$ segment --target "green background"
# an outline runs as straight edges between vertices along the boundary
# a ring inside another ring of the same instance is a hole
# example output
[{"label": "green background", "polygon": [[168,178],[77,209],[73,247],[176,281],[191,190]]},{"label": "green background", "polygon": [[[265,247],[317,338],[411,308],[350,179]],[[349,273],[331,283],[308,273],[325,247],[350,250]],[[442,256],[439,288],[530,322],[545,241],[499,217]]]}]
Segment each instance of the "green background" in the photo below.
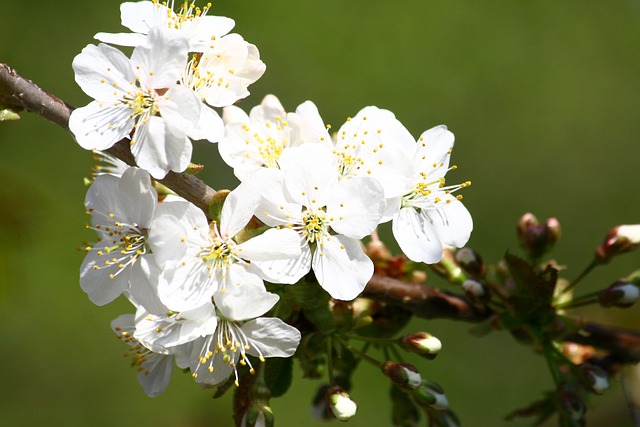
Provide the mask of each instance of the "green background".
[{"label": "green background", "polygon": [[[613,225],[640,222],[640,188],[638,176],[640,120],[640,4],[630,0],[504,1],[442,0],[302,0],[260,1],[218,0],[212,13],[236,19],[236,31],[258,46],[268,71],[251,89],[251,96],[238,104],[247,111],[269,93],[276,94],[289,111],[308,98],[316,103],[325,121],[336,128],[367,104],[392,110],[416,138],[424,130],[444,122],[456,134],[453,162],[460,165],[451,182],[474,181],[463,200],[474,217],[475,229],[469,244],[488,261],[497,261],[507,250],[520,253],[513,231],[518,217],[529,210],[541,219],[556,215],[562,224],[563,238],[552,256],[568,267],[564,276],[572,278],[588,263],[594,248]],[[110,320],[131,309],[124,300],[102,308],[93,306],[77,284],[83,242],[95,238],[84,226],[84,178],[92,162],[90,153],[81,150],[64,131],[34,115],[24,114],[21,121],[0,124],[0,424],[10,426],[230,426],[230,398],[215,402],[186,375],[176,374],[163,396],[147,399],[122,354],[126,350],[109,329]],[[468,324],[439,321],[415,321],[407,331],[428,330],[444,342],[442,354],[433,362],[417,361],[423,375],[443,385],[453,408],[467,426],[528,425],[523,421],[503,422],[504,414],[539,397],[552,383],[541,358],[498,333],[481,340],[468,335]],[[1,2],[0,60],[74,106],[82,106],[90,101],[74,83],[71,61],[98,31],[120,32],[117,1]],[[388,425],[387,383],[373,367],[361,366],[352,394],[360,409],[351,426]],[[315,425],[309,414],[309,403],[319,383],[301,380],[297,370],[294,387],[286,397],[271,401],[279,426]],[[619,383],[613,380],[612,391],[591,401],[589,425],[631,425]],[[197,144],[194,160],[208,165],[203,177],[214,188],[234,186],[233,176],[217,160],[217,149],[202,142]],[[638,267],[639,255],[634,252],[593,273],[581,286],[585,291],[599,289]],[[638,310],[596,310],[580,313],[610,324],[638,327]]]}]

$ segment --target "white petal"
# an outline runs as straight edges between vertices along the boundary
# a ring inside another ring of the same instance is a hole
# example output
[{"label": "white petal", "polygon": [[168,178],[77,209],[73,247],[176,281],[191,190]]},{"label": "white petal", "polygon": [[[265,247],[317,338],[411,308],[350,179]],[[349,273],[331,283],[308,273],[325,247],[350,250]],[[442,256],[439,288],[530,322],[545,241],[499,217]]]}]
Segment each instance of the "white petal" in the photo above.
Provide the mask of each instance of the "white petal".
[{"label": "white petal", "polygon": [[267,261],[262,262],[258,261],[253,261],[251,265],[259,270],[259,273],[263,279],[272,283],[295,284],[311,270],[311,251],[305,239],[299,236],[301,255],[295,258],[285,260]]},{"label": "white petal", "polygon": [[225,132],[223,121],[215,110],[203,104],[200,109],[200,115],[196,126],[187,133],[190,138],[194,140],[207,140],[210,142],[217,142],[221,140],[224,135],[224,130]]},{"label": "white petal", "polygon": [[374,267],[372,262],[364,252],[359,241],[344,236],[336,235],[323,239],[323,246],[318,245],[313,255],[313,269],[319,283],[333,298],[348,301],[357,297],[363,290],[373,274]]},{"label": "white petal", "polygon": [[169,171],[181,172],[185,170],[189,164],[192,152],[192,146],[190,141],[186,136],[180,137],[176,137],[168,131],[164,119],[155,116],[149,118],[147,123],[138,127],[133,141],[135,141],[131,147],[132,152],[138,165],[142,168],[147,170],[155,179],[163,179]]},{"label": "white petal", "polygon": [[122,98],[126,93],[135,91],[134,83],[135,75],[129,60],[122,52],[108,45],[101,44],[97,46],[88,44],[74,59],[72,64],[75,74],[75,80],[85,93],[97,100],[106,101],[111,101]]},{"label": "white petal", "polygon": [[155,27],[149,31],[147,38],[147,44],[138,46],[134,50],[131,57],[131,63],[135,69],[139,68],[137,75],[141,80],[143,86],[154,89],[169,88],[175,85],[179,79],[186,65],[188,52],[188,41],[178,32],[163,28]]},{"label": "white petal", "polygon": [[301,338],[301,334],[296,328],[285,323],[280,318],[258,318],[243,325],[242,330],[251,343],[251,347],[247,352],[252,355],[256,356],[273,357],[290,357],[295,353]]},{"label": "white petal", "polygon": [[235,25],[235,21],[231,18],[218,16],[212,16],[206,15],[192,21],[191,20],[193,28],[188,28],[190,51],[197,52],[202,52],[211,44],[212,37],[219,38],[225,35],[231,31]]},{"label": "white petal", "polygon": [[147,38],[145,34],[129,33],[110,33],[100,32],[96,34],[95,33],[94,38],[102,42],[114,45],[121,46],[133,47],[146,44],[146,38]]},{"label": "white petal", "polygon": [[142,1],[138,2],[125,2],[120,5],[121,17],[121,24],[132,31],[138,33],[146,34],[150,29],[162,22],[159,18],[168,13],[172,13],[165,5],[155,4],[149,1]]},{"label": "white petal", "polygon": [[[80,285],[83,291],[87,293],[90,300],[95,304],[99,306],[105,305],[111,302],[121,295],[128,286],[130,274],[129,268],[119,269],[117,262],[109,266],[105,265],[105,261],[111,258],[105,249],[106,244],[96,245],[92,251],[88,252],[80,268]],[[103,255],[98,255],[98,251],[102,251]]]},{"label": "white petal", "polygon": [[444,125],[440,125],[425,131],[418,140],[418,149],[414,160],[418,171],[427,172],[429,180],[433,180],[445,176],[449,168],[450,158],[455,139],[453,134]]},{"label": "white petal", "polygon": [[301,224],[302,218],[302,205],[293,202],[285,197],[284,175],[282,171],[275,169],[262,169],[254,173],[248,181],[257,188],[261,195],[259,206],[256,207],[255,215],[267,225],[272,226],[291,224]]},{"label": "white petal", "polygon": [[295,112],[287,114],[287,120],[292,129],[291,144],[293,146],[300,145],[307,142],[321,142],[328,145],[331,144],[331,138],[315,104],[310,101],[306,101],[298,106]]},{"label": "white petal", "polygon": [[158,285],[158,292],[160,300],[168,307],[175,311],[185,311],[194,309],[200,307],[209,302],[217,289],[219,284],[220,271],[214,270],[213,273],[208,270],[202,259],[193,257],[182,262],[178,262],[174,264],[166,264]]},{"label": "white petal", "polygon": [[231,105],[233,106],[223,107],[223,115],[222,117],[225,124],[236,123],[240,123],[249,121],[249,116],[241,108]]},{"label": "white petal", "polygon": [[136,265],[131,270],[130,277],[129,298],[133,301],[134,305],[143,307],[147,312],[158,315],[166,313],[170,310],[160,301],[157,290],[158,281],[161,271],[154,261],[152,255],[145,255],[138,258]]},{"label": "white petal", "polygon": [[300,235],[296,232],[286,228],[281,229],[270,229],[259,235],[250,239],[238,246],[240,257],[250,261],[269,261],[273,260],[297,258],[301,255],[300,242]]},{"label": "white petal", "polygon": [[459,248],[463,247],[469,239],[473,226],[472,217],[464,205],[459,201],[454,199],[449,203],[437,209],[422,210],[422,215],[426,217],[436,230],[439,239],[442,243]]},{"label": "white petal", "polygon": [[255,318],[261,316],[273,307],[279,299],[278,295],[267,292],[262,281],[259,277],[237,264],[230,266],[229,273],[229,277],[231,284],[227,285],[224,292],[217,292],[214,297],[216,307],[225,318],[237,321]]},{"label": "white petal", "polygon": [[285,172],[285,184],[289,194],[294,201],[307,207],[313,209],[325,206],[332,196],[338,181],[337,167],[334,162],[333,155],[328,147],[322,144],[305,144],[297,147],[291,147],[284,151],[280,157],[280,166]]},{"label": "white petal", "polygon": [[174,86],[158,99],[158,107],[160,114],[165,121],[168,128],[176,137],[185,135],[188,131],[193,130],[198,123],[202,113],[202,109],[206,108],[191,89],[183,86]]},{"label": "white petal", "polygon": [[376,179],[364,177],[355,177],[340,182],[331,201],[327,206],[327,214],[330,218],[330,226],[336,232],[354,239],[361,239],[371,233],[379,223],[385,210],[386,204],[382,187]]},{"label": "white petal", "polygon": [[111,147],[117,142],[123,138],[128,137],[134,125],[134,120],[131,116],[132,111],[127,107],[123,105],[114,106],[112,103],[105,103],[98,101],[94,101],[84,107],[78,108],[72,111],[69,120],[69,128],[79,145],[83,148],[89,150],[105,150]]},{"label": "white petal", "polygon": [[400,210],[393,219],[392,228],[394,236],[401,249],[408,258],[415,262],[434,263],[438,262],[442,257],[443,249],[434,226],[417,212],[414,208],[408,207]]},{"label": "white petal", "polygon": [[150,354],[145,356],[146,360],[142,365],[143,370],[139,370],[137,377],[146,394],[150,397],[155,397],[159,395],[168,387],[173,370],[173,355],[155,354]]},{"label": "white petal", "polygon": [[223,239],[227,240],[232,238],[245,227],[255,212],[260,202],[260,195],[257,191],[256,187],[250,183],[241,183],[238,187],[229,193],[223,205],[220,222],[220,232]]}]

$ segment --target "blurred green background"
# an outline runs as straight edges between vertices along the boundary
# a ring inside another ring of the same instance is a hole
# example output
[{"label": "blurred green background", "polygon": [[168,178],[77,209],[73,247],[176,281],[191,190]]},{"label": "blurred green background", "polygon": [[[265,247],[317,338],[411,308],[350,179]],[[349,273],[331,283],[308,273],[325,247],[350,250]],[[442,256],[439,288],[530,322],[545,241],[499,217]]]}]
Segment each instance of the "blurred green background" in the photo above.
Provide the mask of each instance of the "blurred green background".
[{"label": "blurred green background", "polygon": [[[585,266],[607,230],[619,223],[640,223],[640,182],[638,175],[640,120],[640,3],[631,0],[499,1],[447,0],[299,0],[261,1],[217,0],[212,13],[236,19],[236,31],[258,47],[268,70],[240,106],[248,110],[269,93],[275,93],[289,111],[307,99],[315,101],[325,121],[336,128],[367,104],[392,110],[414,136],[435,125],[446,123],[458,140],[452,160],[460,166],[452,181],[473,180],[472,188],[464,192],[465,203],[474,216],[475,228],[469,246],[479,250],[487,262],[499,259],[508,250],[519,253],[514,231],[516,218],[530,210],[541,219],[556,215],[562,224],[563,238],[553,256],[568,267],[564,275],[574,277]],[[110,320],[131,309],[124,300],[103,308],[92,305],[77,284],[82,242],[95,237],[84,228],[84,178],[91,164],[91,155],[78,147],[67,133],[34,115],[24,114],[21,121],[0,124],[0,424],[8,426],[230,426],[231,399],[213,400],[186,375],[176,374],[163,396],[147,399],[122,354],[125,349],[109,329]],[[468,324],[439,321],[415,321],[408,330],[428,330],[444,342],[442,354],[433,362],[417,361],[424,376],[442,384],[454,409],[467,426],[525,426],[526,421],[503,422],[504,414],[539,397],[552,384],[542,359],[501,333],[479,340],[468,335]],[[21,2],[4,0],[1,5],[0,60],[74,106],[82,106],[90,101],[74,83],[71,61],[98,31],[121,32],[118,1]],[[387,383],[373,367],[361,366],[352,394],[360,409],[351,426],[388,425]],[[309,403],[318,383],[301,380],[297,370],[294,387],[286,397],[271,401],[280,426],[316,425],[309,415]],[[592,400],[588,425],[631,425],[619,383],[614,381],[611,392]],[[194,160],[208,165],[203,177],[216,189],[236,184],[229,170],[220,165],[215,146],[198,143]],[[581,286],[585,291],[601,288],[638,267],[638,253],[626,256],[595,272]],[[638,327],[638,309],[584,311],[580,313],[609,324]]]}]

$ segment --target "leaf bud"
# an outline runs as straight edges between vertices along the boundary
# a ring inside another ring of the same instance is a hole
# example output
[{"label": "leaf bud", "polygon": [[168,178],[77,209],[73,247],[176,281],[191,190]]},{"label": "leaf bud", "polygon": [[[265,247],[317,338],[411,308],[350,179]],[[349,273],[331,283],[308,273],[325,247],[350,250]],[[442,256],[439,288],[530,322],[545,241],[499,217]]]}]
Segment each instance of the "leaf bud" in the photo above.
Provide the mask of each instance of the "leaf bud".
[{"label": "leaf bud", "polygon": [[396,363],[391,361],[387,361],[382,364],[381,369],[384,375],[388,377],[395,385],[404,390],[414,390],[422,385],[422,378],[418,370],[412,365],[404,363]]},{"label": "leaf bud", "polygon": [[455,259],[458,265],[466,272],[473,277],[479,278],[484,276],[485,272],[485,266],[480,255],[472,249],[464,247],[458,250],[455,254]]},{"label": "leaf bud", "polygon": [[442,347],[442,344],[440,340],[434,336],[426,332],[417,332],[417,333],[405,335],[397,340],[404,350],[410,351],[420,355],[429,359],[434,359],[440,351]]},{"label": "leaf bud", "polygon": [[602,244],[596,248],[595,256],[598,261],[602,263],[608,262],[613,257],[637,249],[640,245],[640,224],[634,225],[623,225],[617,226],[610,230],[606,236]]},{"label": "leaf bud", "polygon": [[635,284],[621,281],[618,281],[606,289],[600,292],[599,299],[600,304],[604,307],[611,307],[613,306],[623,308],[627,308],[632,306],[637,301],[640,296],[640,289]]},{"label": "leaf bud", "polygon": [[579,366],[580,375],[582,380],[591,391],[596,394],[602,394],[609,389],[610,386],[608,373],[602,367],[589,363],[585,363]]},{"label": "leaf bud", "polygon": [[330,410],[337,419],[341,421],[347,421],[356,415],[357,408],[356,404],[345,390],[337,386],[332,386],[327,391],[327,399]]}]

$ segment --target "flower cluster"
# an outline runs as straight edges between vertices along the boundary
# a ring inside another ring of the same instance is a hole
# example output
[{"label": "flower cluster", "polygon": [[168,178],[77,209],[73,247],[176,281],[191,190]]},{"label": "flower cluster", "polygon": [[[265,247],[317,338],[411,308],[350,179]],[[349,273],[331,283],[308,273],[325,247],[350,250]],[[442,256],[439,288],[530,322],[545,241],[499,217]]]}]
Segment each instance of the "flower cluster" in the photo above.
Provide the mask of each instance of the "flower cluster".
[{"label": "flower cluster", "polygon": [[[95,101],[73,112],[69,125],[81,147],[103,151],[127,137],[138,167],[126,167],[114,161],[95,178],[84,201],[99,240],[88,247],[80,274],[81,287],[95,304],[104,305],[123,295],[135,306],[136,314],[118,317],[111,327],[130,347],[130,355],[146,393],[154,397],[167,387],[174,364],[189,371],[197,382],[215,386],[233,377],[237,385],[240,368],[253,372],[256,359],[293,356],[302,337],[298,330],[278,317],[266,317],[281,297],[267,289],[268,284],[295,284],[312,271],[319,285],[334,299],[348,301],[357,298],[373,275],[374,267],[360,241],[389,221],[399,246],[412,262],[438,263],[446,245],[463,247],[472,231],[472,219],[455,192],[471,184],[447,185],[446,178],[455,136],[443,125],[425,131],[416,141],[391,112],[371,106],[361,110],[332,135],[311,100],[289,113],[272,94],[248,114],[232,104],[248,95],[247,87],[265,72],[256,48],[237,34],[228,34],[234,24],[231,19],[206,15],[209,8],[199,9],[185,3],[179,11],[153,0],[121,5],[122,24],[133,33],[95,35],[103,44],[87,46],[72,62],[78,84]],[[225,197],[219,215],[207,214],[174,194],[159,198],[152,179],[162,179],[169,171],[184,172],[191,160],[191,139],[217,142],[221,155],[242,183]],[[112,45],[134,47],[130,59]]]}]

